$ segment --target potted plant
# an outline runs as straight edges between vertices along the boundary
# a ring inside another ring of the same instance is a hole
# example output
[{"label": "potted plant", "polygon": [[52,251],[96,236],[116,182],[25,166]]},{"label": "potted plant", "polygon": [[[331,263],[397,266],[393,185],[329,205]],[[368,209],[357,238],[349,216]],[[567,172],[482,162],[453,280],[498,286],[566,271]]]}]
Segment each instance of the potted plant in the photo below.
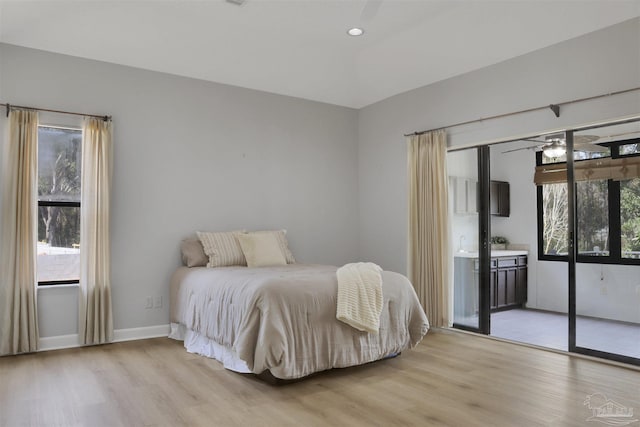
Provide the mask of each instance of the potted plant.
[{"label": "potted plant", "polygon": [[492,236],[491,241],[491,249],[494,250],[505,250],[509,242],[507,238],[502,236]]}]

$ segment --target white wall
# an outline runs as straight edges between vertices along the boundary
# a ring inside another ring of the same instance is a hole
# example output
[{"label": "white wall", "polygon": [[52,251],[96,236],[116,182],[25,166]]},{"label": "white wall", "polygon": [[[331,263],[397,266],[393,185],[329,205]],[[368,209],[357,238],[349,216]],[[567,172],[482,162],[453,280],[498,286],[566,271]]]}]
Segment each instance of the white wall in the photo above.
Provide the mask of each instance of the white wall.
[{"label": "white wall", "polygon": [[[360,258],[380,263],[385,269],[406,272],[407,246],[407,214],[406,143],[403,134],[469,120],[640,86],[640,19],[635,19],[473,72],[395,96],[359,110],[359,160]],[[460,147],[511,136],[544,131],[579,124],[640,113],[640,93],[634,93],[562,107],[560,119],[547,110],[450,129],[448,145]]]},{"label": "white wall", "polygon": [[[114,328],[123,329],[168,324],[168,286],[171,273],[180,264],[179,241],[197,230],[211,230],[286,228],[293,253],[302,262],[341,264],[357,260],[357,112],[351,109],[245,89],[7,45],[0,44],[0,101],[15,104],[99,114],[113,115],[115,150],[112,223],[112,273]],[[77,333],[77,296],[75,288],[39,290],[40,331],[43,337]],[[144,309],[146,296],[163,296],[165,305],[160,309]],[[57,124],[73,119],[69,116],[42,115]],[[0,127],[6,121],[2,113]]]}]

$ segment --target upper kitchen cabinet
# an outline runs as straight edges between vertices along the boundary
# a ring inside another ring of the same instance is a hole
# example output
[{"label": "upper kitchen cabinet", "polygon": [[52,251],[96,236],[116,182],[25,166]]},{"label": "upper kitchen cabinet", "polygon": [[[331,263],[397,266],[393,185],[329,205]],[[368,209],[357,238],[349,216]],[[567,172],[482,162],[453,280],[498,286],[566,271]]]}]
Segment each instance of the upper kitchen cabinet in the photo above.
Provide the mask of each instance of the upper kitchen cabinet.
[{"label": "upper kitchen cabinet", "polygon": [[490,214],[494,216],[509,217],[510,215],[510,191],[508,182],[500,181],[490,181]]},{"label": "upper kitchen cabinet", "polygon": [[473,214],[477,213],[477,181],[472,179],[459,177],[452,177],[454,190],[454,212],[457,214]]}]

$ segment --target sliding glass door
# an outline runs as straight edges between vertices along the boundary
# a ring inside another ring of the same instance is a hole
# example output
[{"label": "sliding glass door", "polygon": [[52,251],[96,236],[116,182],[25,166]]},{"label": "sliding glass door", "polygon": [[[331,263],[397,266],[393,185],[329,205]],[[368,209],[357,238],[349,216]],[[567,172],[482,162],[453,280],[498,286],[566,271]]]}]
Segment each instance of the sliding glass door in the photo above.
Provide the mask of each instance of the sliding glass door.
[{"label": "sliding glass door", "polygon": [[453,319],[454,327],[467,330],[488,334],[489,330],[489,296],[487,292],[488,286],[484,285],[490,273],[488,247],[489,226],[488,221],[488,207],[489,201],[487,188],[489,183],[488,174],[488,146],[447,153],[449,176],[449,208],[452,225],[453,259],[453,290],[454,302]]},{"label": "sliding glass door", "polygon": [[640,365],[640,140],[638,122],[572,132],[572,138],[567,138],[567,149],[573,148],[573,173],[568,173],[568,177],[573,179],[573,194],[569,204],[573,218],[573,257],[574,265],[570,265],[571,274],[570,315],[571,323],[569,350],[577,352]]},{"label": "sliding glass door", "polygon": [[[448,165],[450,173],[450,209],[452,222],[454,327],[537,345],[586,354],[640,365],[640,119],[631,120],[533,137],[491,147],[485,146],[448,152]],[[512,241],[507,247],[489,246],[492,227],[496,233],[495,240]],[[489,174],[491,162],[495,163],[492,179]]]}]

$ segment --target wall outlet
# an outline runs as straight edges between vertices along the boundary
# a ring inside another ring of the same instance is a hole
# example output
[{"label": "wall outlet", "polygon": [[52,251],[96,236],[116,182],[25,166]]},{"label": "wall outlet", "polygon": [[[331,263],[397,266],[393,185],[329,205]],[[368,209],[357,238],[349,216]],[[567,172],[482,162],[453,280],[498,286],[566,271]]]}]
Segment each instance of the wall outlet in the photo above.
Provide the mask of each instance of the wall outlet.
[{"label": "wall outlet", "polygon": [[163,304],[163,297],[161,296],[156,296],[155,299],[155,303],[154,308],[162,308]]},{"label": "wall outlet", "polygon": [[153,308],[153,297],[147,295],[145,305],[145,309],[149,309]]}]

